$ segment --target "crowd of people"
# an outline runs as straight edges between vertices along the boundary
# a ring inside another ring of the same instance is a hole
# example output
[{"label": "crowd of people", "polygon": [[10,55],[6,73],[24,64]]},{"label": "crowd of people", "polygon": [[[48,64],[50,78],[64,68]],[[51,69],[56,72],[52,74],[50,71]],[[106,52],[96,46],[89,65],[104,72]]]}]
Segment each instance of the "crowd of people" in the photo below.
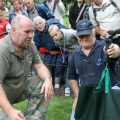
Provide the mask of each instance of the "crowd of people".
[{"label": "crowd of people", "polygon": [[[11,7],[9,10],[6,6],[6,0],[0,0],[0,64],[1,68],[0,73],[0,119],[9,120],[45,120],[45,115],[48,107],[49,101],[54,95],[54,89],[60,89],[61,85],[61,81],[63,80],[65,85],[65,96],[70,96],[72,90],[75,97],[72,108],[71,120],[75,120],[74,115],[78,99],[78,94],[80,90],[80,84],[82,80],[86,81],[90,84],[98,84],[102,73],[106,65],[104,61],[104,54],[105,50],[104,46],[106,45],[105,40],[107,36],[109,31],[113,31],[119,29],[120,19],[120,0],[88,0],[86,4],[84,0],[76,0],[69,10],[69,22],[71,26],[70,28],[66,27],[63,20],[62,14],[66,12],[66,8],[61,0],[43,0],[43,3],[38,4],[33,1],[35,0],[11,0]],[[113,38],[112,44],[111,44],[106,52],[111,60],[108,66],[110,70],[110,76],[112,80],[112,86],[120,83],[120,75],[119,71],[120,61],[119,54],[120,56],[120,34],[116,34]],[[12,104],[17,103],[24,100],[24,99],[28,99],[28,105],[26,109],[24,114],[17,110],[13,108]],[[30,77],[29,75],[31,71],[36,73]],[[117,70],[115,69],[117,65]],[[65,72],[65,76],[63,76]]]}]

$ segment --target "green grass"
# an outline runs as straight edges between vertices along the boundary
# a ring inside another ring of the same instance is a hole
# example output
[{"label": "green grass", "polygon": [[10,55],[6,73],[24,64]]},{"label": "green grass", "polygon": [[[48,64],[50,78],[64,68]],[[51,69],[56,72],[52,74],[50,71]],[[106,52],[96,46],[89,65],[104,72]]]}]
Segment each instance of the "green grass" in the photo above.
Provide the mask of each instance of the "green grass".
[{"label": "green grass", "polygon": [[[70,97],[66,97],[62,96],[58,97],[56,96],[52,99],[51,100],[49,104],[48,109],[46,116],[46,119],[44,120],[70,120],[71,110],[72,104],[74,99]],[[14,108],[15,108],[23,112],[24,112],[25,109],[27,105],[27,100],[24,101],[16,104],[14,104]]]},{"label": "green grass", "polygon": [[49,104],[48,111],[47,110],[46,120],[70,120],[71,111],[71,107],[73,102],[73,98],[69,97],[65,97],[61,96],[63,97],[54,97]]}]

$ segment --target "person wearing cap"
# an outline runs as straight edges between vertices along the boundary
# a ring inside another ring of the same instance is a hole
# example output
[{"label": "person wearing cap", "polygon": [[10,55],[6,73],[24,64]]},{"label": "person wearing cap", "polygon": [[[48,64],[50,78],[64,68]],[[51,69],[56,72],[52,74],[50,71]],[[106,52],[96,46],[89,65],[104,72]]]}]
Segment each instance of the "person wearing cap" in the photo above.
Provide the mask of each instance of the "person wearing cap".
[{"label": "person wearing cap", "polygon": [[[72,116],[71,120],[74,120],[74,113],[76,106],[76,105],[78,98],[78,93],[80,89],[78,82],[78,78],[80,80],[79,83],[82,80],[84,80],[90,84],[98,84],[102,74],[102,72],[106,65],[104,61],[104,49],[105,44],[106,44],[104,40],[96,40],[95,36],[95,32],[93,28],[93,25],[89,20],[85,19],[78,22],[76,28],[77,32],[76,35],[78,39],[78,43],[81,45],[79,47],[75,49],[73,53],[69,62],[68,73],[68,77],[70,85],[74,93],[75,97],[72,107],[73,109]],[[117,82],[117,78],[115,74],[114,67],[115,69],[115,64],[117,60],[119,55],[120,55],[120,51],[119,46],[115,44],[111,44],[109,47],[109,50],[108,48],[107,53],[111,61],[110,62],[108,65],[108,68],[110,72],[110,76],[112,85],[113,87]]]},{"label": "person wearing cap", "polygon": [[[55,25],[51,25],[49,28],[49,30],[48,30],[51,37],[54,39],[55,45],[61,49],[61,48],[68,51],[69,52],[68,59],[68,64],[71,57],[72,53],[74,50],[75,49],[79,46],[78,41],[76,35],[76,30],[70,29],[65,29],[61,28],[63,29],[57,28],[59,27]],[[65,96],[70,96],[70,87],[69,85],[67,75],[68,77],[68,70],[67,72],[65,86]]]}]

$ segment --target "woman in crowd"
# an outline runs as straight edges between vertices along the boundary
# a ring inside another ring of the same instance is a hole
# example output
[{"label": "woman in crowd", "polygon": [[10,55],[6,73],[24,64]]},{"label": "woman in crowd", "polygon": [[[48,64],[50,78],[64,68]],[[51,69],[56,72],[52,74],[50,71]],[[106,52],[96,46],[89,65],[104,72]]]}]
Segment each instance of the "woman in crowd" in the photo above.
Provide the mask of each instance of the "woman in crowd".
[{"label": "woman in crowd", "polygon": [[69,14],[69,21],[71,25],[71,28],[75,30],[76,30],[76,24],[78,21],[83,19],[83,14],[88,5],[87,6],[84,2],[84,0],[79,0],[75,1],[75,3],[70,7]]},{"label": "woman in crowd", "polygon": [[14,17],[17,15],[23,15],[27,16],[26,12],[21,9],[21,7],[22,1],[20,0],[12,0],[11,3],[13,7],[14,8],[10,11],[9,16],[9,20],[10,24],[13,18]]}]

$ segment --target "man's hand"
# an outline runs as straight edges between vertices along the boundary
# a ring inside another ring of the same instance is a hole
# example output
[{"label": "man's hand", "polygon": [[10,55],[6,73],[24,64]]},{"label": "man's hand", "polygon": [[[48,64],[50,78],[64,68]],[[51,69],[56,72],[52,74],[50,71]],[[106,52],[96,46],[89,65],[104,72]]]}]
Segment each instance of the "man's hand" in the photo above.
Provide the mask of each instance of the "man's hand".
[{"label": "man's hand", "polygon": [[22,112],[13,108],[9,110],[8,115],[10,120],[25,120],[25,118]]},{"label": "man's hand", "polygon": [[45,99],[48,100],[52,98],[54,93],[52,82],[53,81],[49,78],[46,78],[43,84],[41,89],[41,93],[43,93],[45,90]]},{"label": "man's hand", "polygon": [[107,51],[108,56],[111,58],[115,58],[119,56],[120,54],[120,50],[119,46],[115,44],[111,44],[109,47],[109,49]]},{"label": "man's hand", "polygon": [[106,38],[107,35],[109,30],[102,30],[101,29],[100,34],[103,38]]}]

